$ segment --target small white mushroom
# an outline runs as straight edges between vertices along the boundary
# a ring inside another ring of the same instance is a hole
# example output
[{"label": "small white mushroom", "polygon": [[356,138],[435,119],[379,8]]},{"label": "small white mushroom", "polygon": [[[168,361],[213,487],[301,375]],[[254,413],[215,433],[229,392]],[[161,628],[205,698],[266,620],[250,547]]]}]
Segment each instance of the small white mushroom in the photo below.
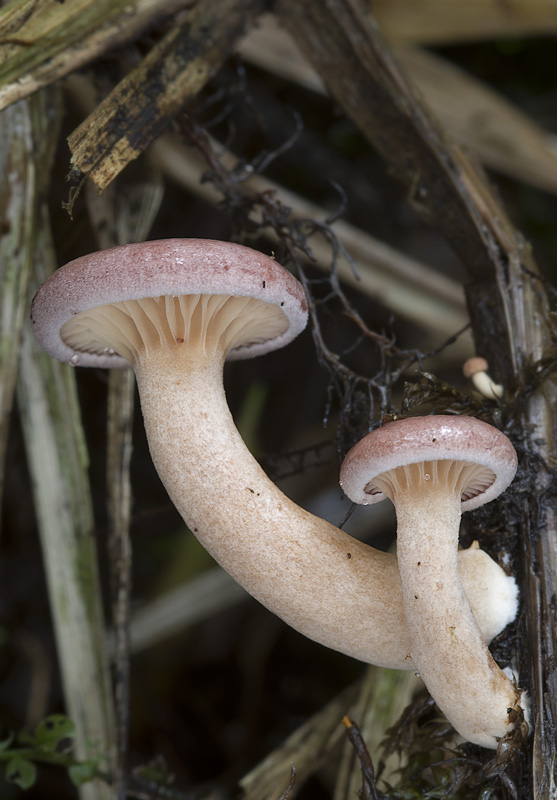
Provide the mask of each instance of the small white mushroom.
[{"label": "small white mushroom", "polygon": [[[302,288],[293,276],[272,259],[243,246],[218,241],[193,239],[155,241],[118,247],[78,258],[55,272],[36,294],[31,315],[36,338],[45,350],[58,359],[83,366],[135,368],[143,416],[152,458],[168,493],[190,529],[224,569],[265,606],[307,637],[368,663],[403,669],[413,669],[396,557],[374,549],[297,506],[268,478],[241,440],[227,405],[222,374],[225,359],[246,358],[286,345],[306,326],[307,304]],[[488,641],[513,618],[516,608],[516,586],[486,555],[472,548],[459,556],[459,566],[473,610]],[[493,616],[494,598],[503,592],[508,604]],[[496,572],[502,580],[492,583]]]},{"label": "small white mushroom", "polygon": [[503,386],[494,382],[488,374],[488,362],[482,357],[476,356],[468,359],[464,364],[462,370],[465,377],[472,380],[473,384],[480,393],[486,398],[496,400],[502,397],[504,392]]},{"label": "small white mushroom", "polygon": [[439,415],[404,419],[389,424],[371,433],[353,447],[342,464],[340,480],[343,490],[354,502],[368,504],[390,498],[395,506],[397,517],[397,554],[402,586],[405,614],[411,640],[412,658],[430,693],[453,726],[466,739],[487,748],[496,748],[499,741],[512,727],[512,710],[518,707],[521,694],[492,658],[469,605],[457,568],[457,555],[461,510],[473,509],[497,497],[513,479],[517,463],[515,450],[506,436],[494,427],[472,417]]}]

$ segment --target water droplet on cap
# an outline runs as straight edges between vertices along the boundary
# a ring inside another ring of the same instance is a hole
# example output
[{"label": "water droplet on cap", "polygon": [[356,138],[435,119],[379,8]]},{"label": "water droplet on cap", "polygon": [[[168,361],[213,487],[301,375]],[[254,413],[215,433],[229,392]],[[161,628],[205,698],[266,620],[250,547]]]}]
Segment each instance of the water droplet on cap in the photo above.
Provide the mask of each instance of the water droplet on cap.
[{"label": "water droplet on cap", "polygon": [[79,363],[79,356],[76,354],[75,354],[70,358],[70,362],[69,363],[73,366],[77,366]]}]

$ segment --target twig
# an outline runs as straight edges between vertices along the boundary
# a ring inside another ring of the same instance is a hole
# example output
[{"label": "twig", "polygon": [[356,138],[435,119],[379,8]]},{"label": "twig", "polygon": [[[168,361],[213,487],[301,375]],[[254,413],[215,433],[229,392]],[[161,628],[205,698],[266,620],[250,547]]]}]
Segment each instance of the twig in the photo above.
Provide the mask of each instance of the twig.
[{"label": "twig", "polygon": [[362,800],[381,800],[376,788],[375,773],[371,757],[368,749],[364,741],[356,724],[346,715],[342,720],[346,728],[348,738],[354,749],[359,760],[362,774],[362,785],[361,794]]},{"label": "twig", "polygon": [[[115,637],[115,698],[117,729],[117,760],[114,784],[118,800],[125,800],[127,792],[127,764],[129,729],[130,639],[129,627],[132,583],[132,547],[130,537],[132,498],[130,471],[132,448],[135,379],[131,369],[110,372],[108,391],[107,452],[107,504],[108,508],[110,569],[112,588],[112,603]],[[162,201],[163,187],[158,175],[145,169],[143,181],[114,182],[102,196],[88,190],[87,196],[89,213],[99,247],[105,248],[147,238]]]},{"label": "twig", "polygon": [[[378,765],[378,777],[388,782],[404,762],[405,756],[401,758],[394,755],[379,760],[380,746],[386,732],[395,722],[410,702],[418,687],[422,686],[420,679],[411,671],[396,671],[369,666],[364,675],[357,701],[350,711],[350,717],[359,720],[358,728],[370,754]],[[334,800],[347,800],[357,796],[358,788],[361,784],[361,772],[355,758],[355,750],[350,740],[343,747],[343,757],[337,775]]]},{"label": "twig", "polygon": [[130,705],[129,620],[130,616],[132,572],[132,549],[129,532],[131,516],[131,496],[130,465],[132,446],[132,431],[135,381],[131,369],[120,372],[112,372],[109,377],[107,439],[107,476],[108,510],[110,531],[109,546],[113,602],[113,615],[116,635],[115,660],[115,688],[118,747],[117,773],[114,779],[119,800],[125,800],[127,787],[127,764]]}]

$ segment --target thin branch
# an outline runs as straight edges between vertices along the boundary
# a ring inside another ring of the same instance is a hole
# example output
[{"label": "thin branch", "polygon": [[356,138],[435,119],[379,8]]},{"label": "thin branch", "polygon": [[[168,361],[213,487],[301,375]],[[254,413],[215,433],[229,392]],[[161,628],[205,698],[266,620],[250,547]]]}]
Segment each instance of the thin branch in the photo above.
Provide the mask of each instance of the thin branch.
[{"label": "thin branch", "polygon": [[[115,699],[117,730],[117,761],[114,785],[118,800],[125,800],[127,793],[127,772],[130,706],[130,634],[129,630],[132,586],[132,547],[130,537],[130,528],[132,512],[132,495],[130,469],[132,449],[135,379],[132,369],[110,372],[108,384],[107,459],[107,481],[110,569],[112,588],[112,603],[115,638]],[[163,187],[159,175],[151,170],[144,170],[142,180],[121,181],[112,184],[102,196],[89,190],[87,197],[89,213],[99,248],[106,248],[147,238],[159,209],[163,196]]]}]

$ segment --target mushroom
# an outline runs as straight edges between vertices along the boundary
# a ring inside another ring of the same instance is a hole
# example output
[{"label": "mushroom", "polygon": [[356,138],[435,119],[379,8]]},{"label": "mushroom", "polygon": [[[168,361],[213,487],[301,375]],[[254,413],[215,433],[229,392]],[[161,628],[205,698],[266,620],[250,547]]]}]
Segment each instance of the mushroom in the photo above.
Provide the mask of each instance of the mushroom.
[{"label": "mushroom", "polygon": [[492,658],[469,605],[457,568],[457,554],[461,511],[475,508],[496,498],[512,482],[517,466],[516,453],[510,441],[502,432],[482,421],[468,416],[439,415],[398,420],[370,433],[350,450],[341,467],[340,480],[343,490],[354,502],[366,504],[379,502],[388,496],[395,506],[397,518],[397,554],[402,586],[404,609],[410,637],[412,659],[433,698],[457,731],[467,740],[488,748],[496,748],[500,740],[512,729],[521,694]]},{"label": "mushroom", "polygon": [[464,364],[462,370],[465,377],[472,380],[472,382],[478,391],[486,398],[496,400],[502,397],[504,391],[503,386],[494,382],[488,374],[488,363],[484,357],[475,356],[468,359]]},{"label": "mushroom", "polygon": [[[53,356],[76,366],[134,367],[150,451],[159,476],[188,527],[225,570],[266,607],[309,638],[368,663],[404,669],[413,669],[396,559],[348,536],[336,527],[303,510],[283,494],[265,474],[242,441],[226,403],[222,373],[225,359],[249,358],[286,345],[306,326],[307,302],[300,283],[274,260],[244,246],[219,241],[174,239],[121,246],[78,258],[55,272],[37,292],[30,313],[35,334],[42,347]],[[476,548],[462,554],[460,565],[472,606],[487,639],[499,632],[516,613],[516,586],[493,562]],[[503,593],[508,605],[493,616],[494,596]],[[493,587],[493,571],[500,576],[498,587]]]}]

